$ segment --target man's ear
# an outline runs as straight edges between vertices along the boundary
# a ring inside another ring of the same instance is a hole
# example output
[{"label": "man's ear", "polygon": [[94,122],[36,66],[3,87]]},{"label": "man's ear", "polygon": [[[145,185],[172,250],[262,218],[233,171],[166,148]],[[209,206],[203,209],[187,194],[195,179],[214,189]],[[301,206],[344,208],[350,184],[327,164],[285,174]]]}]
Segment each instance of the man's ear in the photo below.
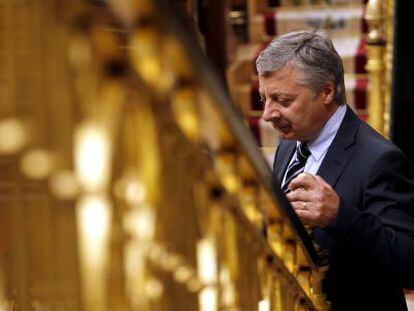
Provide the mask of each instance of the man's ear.
[{"label": "man's ear", "polygon": [[323,101],[326,105],[330,104],[334,102],[335,94],[335,87],[333,82],[329,82],[325,83],[323,91]]}]

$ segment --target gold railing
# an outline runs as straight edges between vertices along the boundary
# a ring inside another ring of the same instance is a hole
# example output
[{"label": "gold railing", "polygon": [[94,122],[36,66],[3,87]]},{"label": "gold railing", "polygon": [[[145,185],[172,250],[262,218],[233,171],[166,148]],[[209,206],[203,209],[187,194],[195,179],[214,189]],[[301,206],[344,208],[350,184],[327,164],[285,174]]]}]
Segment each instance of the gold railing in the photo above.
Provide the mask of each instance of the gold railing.
[{"label": "gold railing", "polygon": [[0,2],[0,86],[1,90],[0,131],[0,310],[282,310],[324,310],[328,308],[321,287],[324,268],[306,231],[284,198],[272,190],[271,173],[241,117],[230,103],[224,90],[216,81],[200,52],[184,33],[168,1],[133,1],[8,0]]},{"label": "gold railing", "polygon": [[369,82],[368,95],[368,123],[387,138],[389,136],[390,124],[390,115],[391,85],[392,65],[393,43],[394,0],[371,0],[367,2],[365,17],[368,24],[369,30],[367,41],[367,69]]}]

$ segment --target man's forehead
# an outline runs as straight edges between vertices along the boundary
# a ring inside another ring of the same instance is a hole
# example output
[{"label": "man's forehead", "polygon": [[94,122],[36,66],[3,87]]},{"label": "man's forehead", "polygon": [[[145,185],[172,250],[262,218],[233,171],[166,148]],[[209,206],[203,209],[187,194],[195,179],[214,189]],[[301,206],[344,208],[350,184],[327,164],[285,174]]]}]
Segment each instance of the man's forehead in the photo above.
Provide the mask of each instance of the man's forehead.
[{"label": "man's forehead", "polygon": [[299,75],[300,74],[295,66],[291,65],[286,65],[280,69],[268,73],[263,75],[259,75],[259,92],[263,93],[272,91],[267,88],[272,88],[273,86],[282,84],[285,85],[297,84],[301,85],[302,83],[300,82]]}]

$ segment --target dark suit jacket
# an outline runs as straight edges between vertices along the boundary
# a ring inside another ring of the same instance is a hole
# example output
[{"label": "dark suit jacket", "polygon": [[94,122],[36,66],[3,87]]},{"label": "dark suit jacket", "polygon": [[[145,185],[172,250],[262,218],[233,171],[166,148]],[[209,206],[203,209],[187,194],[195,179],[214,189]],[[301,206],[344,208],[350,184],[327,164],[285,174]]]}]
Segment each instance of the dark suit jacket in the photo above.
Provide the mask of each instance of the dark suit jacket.
[{"label": "dark suit jacket", "polygon": [[[343,121],[317,173],[331,185],[340,197],[340,205],[336,221],[328,228],[313,230],[313,236],[320,245],[329,251],[329,269],[324,280],[324,289],[328,299],[332,304],[332,310],[407,310],[402,288],[414,288],[414,173],[404,154],[394,145],[385,139],[357,117],[348,107]],[[278,187],[295,148],[296,142],[282,140],[275,155],[274,170],[275,182]]]}]

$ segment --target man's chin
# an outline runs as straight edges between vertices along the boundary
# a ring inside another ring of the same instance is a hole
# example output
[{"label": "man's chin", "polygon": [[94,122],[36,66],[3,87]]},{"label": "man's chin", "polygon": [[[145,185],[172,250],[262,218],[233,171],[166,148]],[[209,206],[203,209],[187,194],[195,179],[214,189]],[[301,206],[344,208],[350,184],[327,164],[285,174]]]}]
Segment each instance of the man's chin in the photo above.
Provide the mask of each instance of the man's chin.
[{"label": "man's chin", "polygon": [[286,134],[279,132],[280,133],[279,137],[282,139],[287,140],[298,140],[296,136],[291,134]]},{"label": "man's chin", "polygon": [[287,140],[296,140],[297,138],[293,129],[289,127],[290,128],[286,128],[278,129],[277,130],[279,134],[280,138]]}]

